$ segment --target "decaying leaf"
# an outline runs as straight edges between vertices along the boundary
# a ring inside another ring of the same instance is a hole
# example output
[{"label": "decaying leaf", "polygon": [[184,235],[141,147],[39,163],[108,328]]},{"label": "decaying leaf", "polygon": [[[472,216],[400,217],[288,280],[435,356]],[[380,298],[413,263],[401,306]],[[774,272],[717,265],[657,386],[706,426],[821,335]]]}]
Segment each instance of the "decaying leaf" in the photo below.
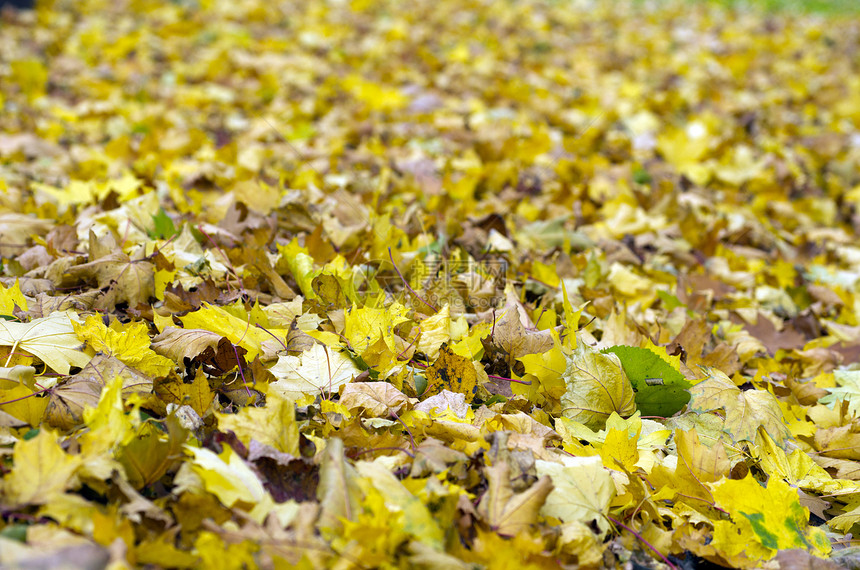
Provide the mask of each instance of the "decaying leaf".
[{"label": "decaying leaf", "polygon": [[153,390],[153,379],[143,374],[114,357],[98,354],[78,373],[52,390],[45,413],[44,420],[50,425],[57,428],[70,429],[82,423],[84,409],[96,406],[107,383],[117,378],[122,378],[122,392],[127,396],[134,394],[147,395]]},{"label": "decaying leaf", "polygon": [[[843,0],[817,16],[770,1],[727,2],[347,1],[42,2],[22,12],[0,0],[0,537],[0,567],[351,568],[513,568],[695,567],[705,563],[744,568],[857,566],[851,545],[860,527],[860,62],[856,56],[860,9]],[[821,9],[825,1],[793,0],[792,8]]]},{"label": "decaying leaf", "polygon": [[510,469],[508,463],[503,461],[486,469],[489,486],[488,490],[478,507],[478,511],[485,519],[492,529],[502,535],[515,536],[537,522],[539,511],[543,506],[547,496],[553,489],[552,479],[546,474],[527,490],[519,493],[514,493],[511,487],[510,476]]}]

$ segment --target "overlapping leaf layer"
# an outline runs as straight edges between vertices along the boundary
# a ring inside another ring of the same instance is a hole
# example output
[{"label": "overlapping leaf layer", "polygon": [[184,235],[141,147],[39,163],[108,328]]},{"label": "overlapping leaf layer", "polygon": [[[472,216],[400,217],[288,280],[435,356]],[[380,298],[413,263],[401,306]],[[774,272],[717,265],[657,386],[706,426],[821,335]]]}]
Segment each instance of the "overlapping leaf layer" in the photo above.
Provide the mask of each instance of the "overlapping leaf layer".
[{"label": "overlapping leaf layer", "polygon": [[835,568],[828,556],[858,565],[850,544],[860,518],[860,129],[860,20],[735,12],[683,3],[415,1],[56,0],[0,17],[0,529],[0,566],[275,568],[425,568],[693,567],[707,561],[732,567]]}]

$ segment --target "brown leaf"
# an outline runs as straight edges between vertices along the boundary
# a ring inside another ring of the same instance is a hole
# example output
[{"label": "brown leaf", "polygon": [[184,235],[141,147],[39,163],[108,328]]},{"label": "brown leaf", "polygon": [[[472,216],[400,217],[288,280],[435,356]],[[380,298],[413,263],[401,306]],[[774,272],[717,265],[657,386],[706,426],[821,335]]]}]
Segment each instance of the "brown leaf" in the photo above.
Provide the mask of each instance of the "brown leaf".
[{"label": "brown leaf", "polygon": [[773,324],[762,312],[758,314],[757,322],[753,325],[746,323],[745,328],[755,337],[760,340],[767,349],[770,355],[774,355],[777,350],[782,349],[801,349],[806,343],[806,338],[802,333],[798,332],[792,324],[786,324],[780,332]]},{"label": "brown leaf", "polygon": [[512,536],[528,530],[530,526],[537,522],[538,514],[548,495],[554,488],[550,477],[546,474],[527,490],[520,493],[515,494],[511,486],[509,464],[503,461],[485,469],[485,474],[489,482],[489,487],[478,508],[478,513],[486,520],[490,527],[501,535]]},{"label": "brown leaf", "polygon": [[214,396],[204,373],[198,370],[194,378],[187,382],[173,376],[160,381],[155,386],[155,393],[163,404],[171,403],[178,406],[189,405],[200,417],[204,416],[213,400]]},{"label": "brown leaf", "polygon": [[168,326],[152,340],[151,348],[159,354],[182,364],[185,358],[194,359],[207,348],[217,349],[219,342],[223,337],[217,333],[199,329],[185,329]]},{"label": "brown leaf", "polygon": [[102,389],[107,382],[119,376],[123,379],[122,395],[139,394],[146,395],[152,392],[153,380],[112,356],[97,354],[80,372],[52,390],[45,413],[45,421],[51,426],[69,430],[83,421],[83,409],[97,406]]},{"label": "brown leaf", "polygon": [[108,296],[113,304],[126,302],[133,307],[148,301],[155,294],[154,267],[150,262],[143,260],[132,261],[125,253],[115,252],[100,259],[68,269],[66,274],[74,280],[83,281],[95,281],[99,289],[104,290],[108,287]]},{"label": "brown leaf", "polygon": [[393,385],[383,382],[360,382],[345,385],[340,397],[340,403],[353,412],[357,412],[365,417],[377,417],[388,418],[392,413],[397,414],[409,403],[409,399]]}]

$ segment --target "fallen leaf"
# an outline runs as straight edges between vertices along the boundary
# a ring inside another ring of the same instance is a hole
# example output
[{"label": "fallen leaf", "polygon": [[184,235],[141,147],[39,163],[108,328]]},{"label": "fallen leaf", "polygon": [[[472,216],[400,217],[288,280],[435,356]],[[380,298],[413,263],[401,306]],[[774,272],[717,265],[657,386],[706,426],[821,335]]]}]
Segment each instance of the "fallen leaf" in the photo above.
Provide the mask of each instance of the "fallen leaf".
[{"label": "fallen leaf", "polygon": [[72,366],[83,367],[89,362],[90,357],[81,351],[82,345],[73,328],[73,322],[78,317],[73,313],[54,313],[46,317],[23,323],[0,320],[0,345],[12,347],[12,351],[22,350],[38,358],[53,370],[62,374],[68,374]]},{"label": "fallen leaf", "polygon": [[567,366],[563,375],[566,386],[565,393],[561,396],[562,416],[580,422],[592,428],[600,429],[612,413],[616,412],[623,417],[632,415],[636,409],[633,389],[617,356],[613,354],[603,354],[580,341],[572,355],[566,355]]},{"label": "fallen leaf", "polygon": [[315,344],[297,357],[285,355],[280,356],[278,362],[269,370],[277,379],[269,387],[286,398],[299,398],[306,394],[330,394],[337,391],[341,386],[353,380],[361,372],[348,356],[319,344]]},{"label": "fallen leaf", "polygon": [[490,527],[501,535],[512,536],[527,531],[529,527],[537,522],[539,512],[542,507],[547,496],[553,489],[553,484],[550,476],[544,475],[526,491],[515,493],[511,487],[509,463],[505,462],[500,462],[484,470],[489,481],[489,487],[478,508],[479,514],[486,520]]}]

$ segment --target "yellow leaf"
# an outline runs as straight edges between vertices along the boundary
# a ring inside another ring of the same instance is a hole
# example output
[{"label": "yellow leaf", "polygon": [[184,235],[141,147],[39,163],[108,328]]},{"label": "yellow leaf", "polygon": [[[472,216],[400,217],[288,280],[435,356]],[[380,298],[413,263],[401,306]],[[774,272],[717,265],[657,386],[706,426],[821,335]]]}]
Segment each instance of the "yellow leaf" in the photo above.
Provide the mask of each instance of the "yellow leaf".
[{"label": "yellow leaf", "polygon": [[360,101],[367,105],[370,110],[375,111],[390,111],[398,109],[406,105],[408,101],[407,97],[398,90],[384,85],[367,80],[356,74],[352,74],[343,81],[344,88]]},{"label": "yellow leaf", "polygon": [[97,406],[105,385],[116,378],[122,378],[122,394],[127,397],[133,394],[149,394],[152,389],[152,379],[142,374],[114,357],[98,353],[80,372],[57,385],[51,392],[45,412],[45,421],[51,426],[63,429],[72,429],[82,423],[84,408]]},{"label": "yellow leaf", "polygon": [[35,438],[27,440],[19,440],[15,445],[12,455],[14,466],[10,474],[4,478],[0,496],[4,496],[3,503],[13,505],[36,504],[45,504],[50,502],[72,485],[72,477],[81,465],[81,457],[68,455],[60,446],[57,433],[42,428]]},{"label": "yellow leaf", "polygon": [[384,310],[370,307],[358,308],[354,306],[345,315],[344,335],[349,342],[352,349],[361,355],[367,351],[381,339],[391,353],[395,353],[396,348],[394,327],[408,320],[406,307],[396,302]]},{"label": "yellow leaf", "polygon": [[185,358],[193,359],[209,348],[217,351],[219,343],[223,337],[219,334],[212,331],[169,326],[164,328],[159,335],[152,339],[152,349],[159,354],[177,363],[182,363]]},{"label": "yellow leaf", "polygon": [[107,289],[106,297],[110,302],[105,301],[105,305],[114,305],[118,303],[127,302],[130,307],[136,307],[142,303],[147,303],[151,297],[155,297],[155,268],[151,262],[140,259],[132,260],[127,254],[119,251],[81,265],[75,266],[67,270],[67,276],[83,281],[95,281],[99,289]]},{"label": "yellow leaf", "polygon": [[420,330],[420,335],[416,350],[425,354],[429,359],[434,359],[438,356],[440,347],[445,343],[458,340],[461,335],[454,338],[458,333],[467,331],[466,320],[462,317],[456,320],[451,319],[449,306],[446,304],[439,312],[419,322]]},{"label": "yellow leaf", "polygon": [[82,343],[75,333],[72,322],[78,318],[74,313],[55,312],[46,317],[32,320],[28,323],[20,323],[0,320],[0,346],[12,346],[14,350],[23,350],[42,360],[48,367],[62,374],[68,374],[71,366],[84,367],[91,358],[81,351]]},{"label": "yellow leaf", "polygon": [[564,374],[566,390],[561,398],[562,416],[580,422],[593,429],[600,429],[612,413],[616,412],[624,418],[635,413],[634,391],[617,356],[611,353],[604,354],[580,341],[572,355],[566,356],[567,364]]},{"label": "yellow leaf", "polygon": [[312,347],[297,356],[281,355],[277,363],[269,371],[278,379],[270,384],[270,390],[288,398],[297,399],[306,394],[329,394],[337,392],[339,387],[349,382],[361,372],[352,360],[343,353],[315,343]]},{"label": "yellow leaf", "polygon": [[688,405],[689,410],[698,413],[721,409],[725,410],[724,429],[736,441],[744,441],[755,442],[757,433],[760,427],[769,433],[779,445],[783,445],[790,434],[783,420],[783,415],[777,400],[773,395],[765,391],[753,389],[742,391],[723,373],[712,369],[710,377],[690,388],[691,399]]},{"label": "yellow leaf", "polygon": [[730,513],[731,519],[714,521],[714,534],[711,544],[729,563],[748,566],[770,559],[780,550],[796,548],[807,550],[819,556],[827,555],[831,551],[830,541],[821,529],[809,526],[809,511],[800,504],[797,491],[777,477],[771,477],[765,487],[751,476],[739,480],[725,479],[711,484],[715,504]]},{"label": "yellow leaf", "polygon": [[241,502],[250,507],[262,501],[267,494],[259,479],[246,463],[228,446],[226,446],[220,455],[204,448],[197,448],[186,445],[186,449],[192,454],[192,468],[200,477],[206,490],[216,496],[224,506],[231,507]]},{"label": "yellow leaf", "polygon": [[[199,329],[214,332],[230,340],[234,344],[242,347],[247,351],[246,358],[252,362],[262,351],[262,343],[267,340],[272,340],[272,335],[257,327],[251,315],[241,309],[244,314],[242,319],[223,308],[204,303],[201,309],[187,314],[180,319],[186,329]],[[285,338],[288,331],[280,329],[270,329],[271,333],[281,338]]]},{"label": "yellow leaf", "polygon": [[259,566],[253,554],[260,548],[253,540],[247,540],[237,543],[233,543],[223,540],[213,533],[209,532],[202,532],[196,537],[194,552],[200,557],[200,563],[195,566],[215,570],[234,570],[238,568],[251,568]]},{"label": "yellow leaf", "polygon": [[296,456],[299,456],[299,432],[295,417],[295,407],[293,402],[282,398],[273,390],[267,395],[266,407],[244,407],[234,414],[217,413],[219,430],[224,431],[231,430],[246,446],[250,445],[252,440],[262,444],[269,445],[279,451]]},{"label": "yellow leaf", "polygon": [[636,464],[639,460],[639,453],[637,445],[639,435],[637,432],[633,437],[629,436],[627,430],[609,429],[606,435],[603,445],[600,450],[600,454],[603,460],[603,465],[610,469],[621,470],[631,472],[636,470]]},{"label": "yellow leaf", "polygon": [[171,360],[158,354],[149,347],[151,343],[146,324],[141,322],[131,323],[124,325],[113,319],[109,328],[105,326],[99,316],[93,315],[86,318],[85,324],[73,323],[75,331],[80,339],[85,341],[96,351],[111,355],[130,366],[148,375],[155,377],[167,376],[175,367],[175,363]]},{"label": "yellow leaf", "polygon": [[397,414],[408,404],[409,399],[394,386],[386,382],[362,382],[346,384],[338,402],[353,412],[358,410],[366,417],[375,417],[388,418],[392,412]]},{"label": "yellow leaf", "polygon": [[316,299],[317,295],[313,288],[313,279],[315,275],[314,266],[314,261],[306,248],[299,245],[297,239],[293,239],[288,245],[278,245],[278,249],[280,256],[277,266],[285,265],[293,276],[304,296],[309,299]]},{"label": "yellow leaf", "polygon": [[129,443],[135,436],[135,414],[126,414],[125,407],[122,397],[122,391],[123,377],[117,376],[106,383],[97,406],[84,409],[83,415],[85,423],[89,429],[81,438],[82,454],[93,456]]},{"label": "yellow leaf", "polygon": [[24,59],[10,61],[11,75],[9,80],[12,84],[16,84],[27,97],[31,101],[40,96],[44,95],[48,77],[48,73],[45,67],[41,61],[37,59]]},{"label": "yellow leaf", "polygon": [[355,521],[360,510],[361,500],[361,493],[357,483],[357,474],[354,468],[345,461],[343,454],[343,442],[338,438],[333,438],[327,441],[320,464],[319,483],[317,490],[317,496],[320,506],[320,512],[318,526],[324,537],[336,536],[343,527],[343,521]]},{"label": "yellow leaf", "polygon": [[[537,404],[541,405],[546,413],[557,414],[561,413],[561,399],[567,388],[563,375],[566,368],[566,360],[558,334],[555,330],[550,330],[554,345],[551,349],[542,351],[536,354],[530,354],[519,357],[518,360],[523,363],[525,371],[524,380],[531,381],[531,385],[525,385],[518,383],[511,383],[513,393],[524,395]],[[575,338],[575,335],[571,334],[567,338]]]},{"label": "yellow leaf", "polygon": [[360,476],[368,479],[384,499],[386,508],[390,511],[402,513],[400,526],[405,532],[419,540],[434,547],[439,550],[443,550],[445,534],[440,524],[420,498],[414,495],[406,487],[388,468],[382,465],[378,462],[359,462],[356,467]]},{"label": "yellow leaf", "polygon": [[140,425],[133,440],[127,443],[122,449],[116,458],[123,467],[130,484],[137,489],[153,483],[163,476],[166,472],[182,459],[182,447],[188,435],[187,431],[180,425],[175,413],[166,419],[166,433],[152,422],[146,422]]},{"label": "yellow leaf", "polygon": [[425,369],[425,373],[427,380],[427,386],[422,396],[426,397],[438,394],[444,390],[464,394],[467,402],[472,403],[478,388],[478,376],[472,361],[454,353],[447,346],[443,344],[438,358],[431,366]]},{"label": "yellow leaf", "polygon": [[17,278],[14,285],[8,288],[0,286],[0,315],[12,315],[16,305],[23,311],[28,311],[28,306],[27,301],[20,288],[19,280]]},{"label": "yellow leaf", "polygon": [[607,518],[609,505],[615,494],[615,485],[608,471],[604,468],[600,457],[564,457],[562,463],[537,460],[535,465],[538,476],[549,475],[552,480],[553,488],[541,510],[542,515],[556,518],[564,522],[578,521],[587,524],[593,520],[604,535],[609,529],[609,523]]},{"label": "yellow leaf", "polygon": [[9,390],[0,390],[0,411],[4,412],[26,423],[32,427],[36,427],[42,422],[48,402],[48,398],[36,397],[33,390],[22,384]]},{"label": "yellow leaf", "polygon": [[214,399],[214,395],[204,372],[198,369],[194,377],[190,382],[186,382],[179,378],[172,376],[155,386],[155,392],[159,400],[165,404],[174,404],[178,406],[188,405],[201,417],[205,415]]}]

